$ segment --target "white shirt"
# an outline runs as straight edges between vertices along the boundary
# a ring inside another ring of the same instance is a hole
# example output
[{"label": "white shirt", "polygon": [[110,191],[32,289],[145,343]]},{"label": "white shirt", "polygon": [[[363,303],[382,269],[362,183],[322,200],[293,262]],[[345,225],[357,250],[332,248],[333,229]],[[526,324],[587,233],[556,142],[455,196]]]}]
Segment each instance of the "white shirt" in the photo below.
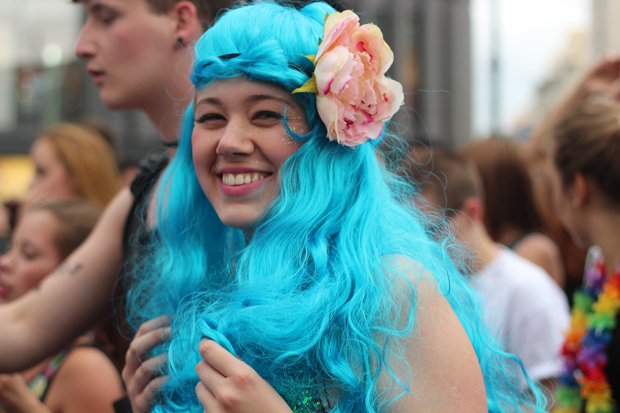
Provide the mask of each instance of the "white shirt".
[{"label": "white shirt", "polygon": [[564,335],[570,325],[570,312],[565,293],[544,270],[510,250],[502,248],[498,256],[477,275],[474,285],[481,293],[485,307],[485,316],[492,331],[505,346],[506,350],[518,356],[522,361],[527,372],[531,379],[537,381],[558,376],[562,368],[562,361],[559,353],[565,339]]}]

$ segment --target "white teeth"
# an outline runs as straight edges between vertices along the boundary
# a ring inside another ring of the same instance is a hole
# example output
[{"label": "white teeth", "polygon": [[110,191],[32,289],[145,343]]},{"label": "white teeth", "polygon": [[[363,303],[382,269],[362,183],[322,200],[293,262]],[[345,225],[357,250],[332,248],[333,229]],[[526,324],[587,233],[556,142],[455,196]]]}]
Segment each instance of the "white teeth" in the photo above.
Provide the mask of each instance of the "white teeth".
[{"label": "white teeth", "polygon": [[267,175],[258,173],[250,174],[235,174],[223,173],[222,176],[222,181],[225,185],[232,186],[237,186],[250,183],[255,182],[262,179],[265,179]]}]

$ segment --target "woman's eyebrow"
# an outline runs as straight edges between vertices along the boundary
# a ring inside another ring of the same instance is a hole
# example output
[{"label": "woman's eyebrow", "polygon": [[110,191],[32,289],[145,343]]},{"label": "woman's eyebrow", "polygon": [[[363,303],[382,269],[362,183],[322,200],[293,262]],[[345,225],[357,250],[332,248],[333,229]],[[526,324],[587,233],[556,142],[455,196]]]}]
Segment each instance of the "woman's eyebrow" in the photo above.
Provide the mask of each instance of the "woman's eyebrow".
[{"label": "woman's eyebrow", "polygon": [[206,97],[197,101],[195,105],[197,106],[203,104],[210,104],[218,106],[223,106],[222,102],[218,98],[212,97]]},{"label": "woman's eyebrow", "polygon": [[[283,103],[289,106],[293,104],[290,101],[284,98],[275,95],[265,94],[258,94],[256,95],[251,95],[246,99],[246,103],[250,103],[250,104],[266,100],[275,100]],[[215,97],[205,97],[198,100],[195,105],[197,106],[203,104],[210,104],[218,106],[224,106],[221,100]]]},{"label": "woman's eyebrow", "polygon": [[291,102],[284,98],[275,95],[265,94],[259,94],[257,95],[253,95],[249,96],[247,100],[249,103],[253,103],[264,100],[276,100],[284,103],[291,106]]}]

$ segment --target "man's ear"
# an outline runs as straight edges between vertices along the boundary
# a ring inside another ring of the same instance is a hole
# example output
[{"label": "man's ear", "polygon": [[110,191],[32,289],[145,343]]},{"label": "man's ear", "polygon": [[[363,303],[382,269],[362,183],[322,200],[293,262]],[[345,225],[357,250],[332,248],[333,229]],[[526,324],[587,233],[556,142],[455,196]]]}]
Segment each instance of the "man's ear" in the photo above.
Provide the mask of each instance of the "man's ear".
[{"label": "man's ear", "polygon": [[471,221],[476,222],[481,222],[484,220],[484,216],[485,210],[483,202],[479,198],[475,197],[467,197],[463,202],[460,211],[469,217]]},{"label": "man's ear", "polygon": [[192,41],[197,40],[203,31],[202,26],[199,20],[197,10],[195,4],[190,1],[179,1],[173,6],[168,13],[169,16],[173,25],[173,31],[174,39],[178,47],[183,47]]}]

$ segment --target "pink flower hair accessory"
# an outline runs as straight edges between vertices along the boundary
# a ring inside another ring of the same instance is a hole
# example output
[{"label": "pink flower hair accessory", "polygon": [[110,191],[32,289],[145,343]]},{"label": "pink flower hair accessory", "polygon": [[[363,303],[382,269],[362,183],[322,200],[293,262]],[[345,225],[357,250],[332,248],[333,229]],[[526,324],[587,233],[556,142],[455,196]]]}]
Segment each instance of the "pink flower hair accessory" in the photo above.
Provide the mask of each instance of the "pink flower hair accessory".
[{"label": "pink flower hair accessory", "polygon": [[314,75],[302,86],[291,93],[315,93],[319,115],[327,128],[328,138],[346,146],[353,148],[371,139],[376,140],[381,134],[385,124],[398,110],[405,100],[401,84],[384,76],[393,61],[393,52],[384,40],[381,30],[373,24],[360,25],[358,16],[349,10],[341,13],[334,13],[326,17],[323,37],[316,55],[307,56],[315,65]]}]

